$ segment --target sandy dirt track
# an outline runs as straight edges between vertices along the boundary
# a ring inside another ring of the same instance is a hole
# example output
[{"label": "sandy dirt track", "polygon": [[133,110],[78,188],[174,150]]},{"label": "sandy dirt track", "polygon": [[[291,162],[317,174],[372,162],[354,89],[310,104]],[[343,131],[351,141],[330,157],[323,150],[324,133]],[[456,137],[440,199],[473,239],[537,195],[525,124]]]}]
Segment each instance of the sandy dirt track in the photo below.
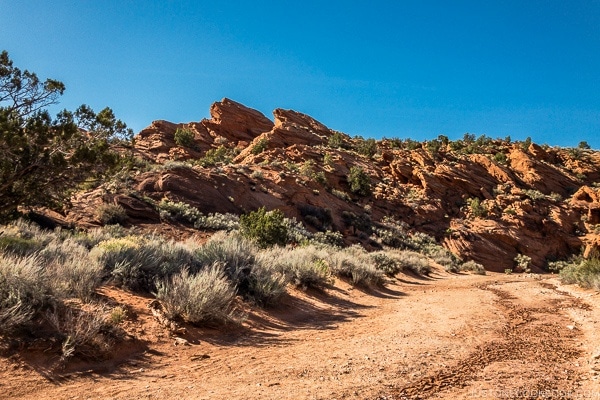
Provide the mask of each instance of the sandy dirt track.
[{"label": "sandy dirt track", "polygon": [[112,360],[95,364],[74,364],[58,370],[52,359],[19,353],[0,359],[0,398],[13,399],[376,399],[575,398],[600,399],[600,297],[594,292],[563,285],[552,275],[453,275],[437,270],[429,279],[400,275],[378,291],[362,291],[339,281],[324,292],[292,291],[277,308],[268,311],[252,310],[243,328],[212,330],[190,329],[183,337],[189,344],[175,344],[176,339],[154,320],[147,307],[149,299],[111,288],[103,288],[103,294],[128,306],[130,312],[124,328],[137,339],[127,343]]}]

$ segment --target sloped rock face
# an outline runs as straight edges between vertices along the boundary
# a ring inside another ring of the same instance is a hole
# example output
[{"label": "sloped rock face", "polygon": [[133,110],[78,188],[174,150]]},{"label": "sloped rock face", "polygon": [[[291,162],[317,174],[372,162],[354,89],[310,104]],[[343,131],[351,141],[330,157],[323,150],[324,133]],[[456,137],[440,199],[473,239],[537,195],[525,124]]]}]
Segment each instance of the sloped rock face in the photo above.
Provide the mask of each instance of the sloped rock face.
[{"label": "sloped rock face", "polygon": [[[240,147],[245,148],[251,141],[262,133],[270,131],[275,125],[260,112],[242,105],[225,97],[221,102],[214,103],[210,108],[211,119],[205,119],[201,121],[184,124],[175,124],[165,121],[155,121],[136,136],[135,143],[135,150],[144,157],[159,163],[163,163],[170,160],[184,160],[200,158],[207,150],[222,145],[229,147]],[[185,147],[177,146],[174,139],[176,129],[188,129],[194,133],[194,143],[192,147]]]},{"label": "sloped rock face", "polygon": [[325,144],[328,138],[333,132],[324,125],[311,117],[295,111],[289,110],[277,109],[274,111],[275,123],[273,129],[260,135],[253,140],[251,144],[236,157],[235,162],[246,163],[253,163],[255,158],[256,149],[262,142],[265,149],[284,149],[296,145],[315,146]]},{"label": "sloped rock face", "polygon": [[[135,148],[139,157],[161,164],[169,160],[189,160],[188,164],[172,164],[136,173],[115,192],[99,190],[74,196],[69,218],[74,222],[90,226],[98,223],[90,209],[107,202],[122,205],[132,222],[163,223],[154,205],[164,199],[185,202],[205,213],[244,213],[264,206],[270,209],[277,208],[302,221],[312,230],[332,229],[342,232],[348,243],[360,242],[371,248],[377,245],[370,238],[384,217],[403,222],[412,230],[430,234],[459,256],[480,262],[489,270],[501,272],[515,267],[515,258],[519,253],[531,257],[533,271],[542,270],[548,261],[567,257],[585,247],[588,255],[598,250],[600,227],[600,192],[592,185],[600,180],[600,154],[592,151],[578,151],[543,147],[533,144],[525,149],[520,144],[497,141],[475,152],[444,145],[433,151],[424,144],[412,149],[386,141],[377,143],[377,154],[372,157],[360,149],[365,142],[342,135],[338,148],[327,145],[335,132],[310,116],[291,110],[275,109],[273,123],[259,112],[228,99],[224,99],[210,106],[211,119],[184,124],[156,121],[136,136]],[[208,151],[222,146],[240,152],[232,161],[210,167],[201,167],[192,163]],[[371,195],[365,196],[353,194],[347,178],[352,167],[360,167],[369,177]],[[195,135],[194,145],[183,149],[174,143],[176,129],[190,129]],[[364,222],[358,225],[352,223],[353,218]]]},{"label": "sloped rock face", "polygon": [[273,127],[274,123],[258,111],[247,107],[229,99],[225,98],[220,102],[213,103],[210,109],[211,120],[202,120],[202,125],[210,132],[212,137],[220,137],[237,145],[241,143],[247,144],[262,133],[270,131]]}]

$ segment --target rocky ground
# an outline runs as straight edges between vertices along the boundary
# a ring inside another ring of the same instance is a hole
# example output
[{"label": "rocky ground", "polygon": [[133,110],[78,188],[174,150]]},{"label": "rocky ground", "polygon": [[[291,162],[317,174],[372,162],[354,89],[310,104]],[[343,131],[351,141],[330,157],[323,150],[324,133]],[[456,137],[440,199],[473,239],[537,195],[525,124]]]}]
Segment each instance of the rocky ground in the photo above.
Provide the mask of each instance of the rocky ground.
[{"label": "rocky ground", "polygon": [[600,397],[600,302],[598,293],[560,284],[554,275],[490,273],[486,276],[448,273],[438,269],[428,278],[401,274],[379,290],[363,291],[338,281],[323,292],[292,291],[281,305],[268,311],[246,308],[247,318],[241,327],[210,329],[189,328],[185,334],[172,335],[153,318],[147,305],[152,300],[106,286],[101,293],[113,302],[125,305],[128,311],[124,327],[130,337],[110,361],[91,363],[75,362],[62,367],[42,349],[14,352],[9,358],[0,358],[0,398],[15,399],[168,399],[327,399],[596,398]]}]

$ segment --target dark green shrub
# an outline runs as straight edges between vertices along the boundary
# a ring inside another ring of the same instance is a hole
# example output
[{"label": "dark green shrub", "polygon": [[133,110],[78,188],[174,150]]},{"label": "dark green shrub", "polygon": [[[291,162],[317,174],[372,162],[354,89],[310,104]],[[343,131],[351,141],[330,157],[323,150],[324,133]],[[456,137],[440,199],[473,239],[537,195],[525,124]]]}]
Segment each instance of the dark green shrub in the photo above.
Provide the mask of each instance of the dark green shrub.
[{"label": "dark green shrub", "polygon": [[501,152],[497,152],[494,156],[494,160],[499,163],[502,164],[506,164],[507,160],[507,158],[506,154]]},{"label": "dark green shrub", "polygon": [[242,235],[256,241],[262,248],[276,245],[284,246],[287,242],[288,236],[287,228],[285,224],[285,216],[281,210],[266,211],[265,207],[261,207],[259,210],[240,216],[240,228]]},{"label": "dark green shrub", "polygon": [[375,139],[370,138],[365,140],[361,137],[354,138],[357,142],[355,145],[355,150],[360,154],[366,157],[371,158],[377,153],[377,143]]},{"label": "dark green shrub", "polygon": [[194,136],[195,136],[193,131],[187,128],[178,128],[175,133],[174,136],[175,143],[179,146],[186,147],[192,147],[194,144]]},{"label": "dark green shrub", "polygon": [[261,138],[255,143],[251,149],[251,153],[254,155],[257,155],[261,153],[267,149],[268,145],[268,140],[265,138]]},{"label": "dark green shrub", "polygon": [[351,191],[356,194],[363,196],[367,196],[371,194],[371,183],[369,175],[360,167],[354,166],[350,168],[350,170],[347,179]]},{"label": "dark green shrub", "polygon": [[336,131],[329,137],[328,142],[328,146],[332,148],[342,148],[344,143],[344,135],[341,133]]},{"label": "dark green shrub", "polygon": [[229,164],[233,158],[236,154],[236,152],[234,149],[230,149],[222,145],[215,149],[211,149],[207,150],[203,158],[200,159],[196,162],[200,165],[204,167],[214,166],[220,164]]},{"label": "dark green shrub", "polygon": [[561,269],[560,274],[561,280],[566,283],[576,283],[583,287],[592,288],[600,291],[600,259],[595,258],[584,260],[578,263],[571,264]]},{"label": "dark green shrub", "polygon": [[471,213],[474,217],[483,218],[487,217],[488,213],[488,211],[486,207],[482,204],[479,198],[471,198],[467,200],[467,203],[471,211]]}]

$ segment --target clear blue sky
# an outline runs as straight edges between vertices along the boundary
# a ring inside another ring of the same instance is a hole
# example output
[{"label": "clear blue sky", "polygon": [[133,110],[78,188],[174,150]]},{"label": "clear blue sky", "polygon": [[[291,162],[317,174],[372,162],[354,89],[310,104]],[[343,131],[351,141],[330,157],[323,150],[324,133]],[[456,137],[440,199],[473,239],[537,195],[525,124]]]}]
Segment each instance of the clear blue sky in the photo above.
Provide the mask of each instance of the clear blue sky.
[{"label": "clear blue sky", "polygon": [[535,142],[574,147],[583,139],[595,148],[600,148],[600,0],[494,1],[324,1],[162,1],[0,0],[0,49],[6,49],[17,66],[62,81],[68,86],[60,105],[71,110],[83,102],[98,110],[108,105],[137,132],[157,118],[178,122],[197,121],[207,116],[210,103],[228,97],[261,111],[271,118],[273,108],[289,108],[309,114],[330,127],[352,135],[429,139],[443,133],[453,139],[462,137],[465,132],[518,139],[531,136]]}]

